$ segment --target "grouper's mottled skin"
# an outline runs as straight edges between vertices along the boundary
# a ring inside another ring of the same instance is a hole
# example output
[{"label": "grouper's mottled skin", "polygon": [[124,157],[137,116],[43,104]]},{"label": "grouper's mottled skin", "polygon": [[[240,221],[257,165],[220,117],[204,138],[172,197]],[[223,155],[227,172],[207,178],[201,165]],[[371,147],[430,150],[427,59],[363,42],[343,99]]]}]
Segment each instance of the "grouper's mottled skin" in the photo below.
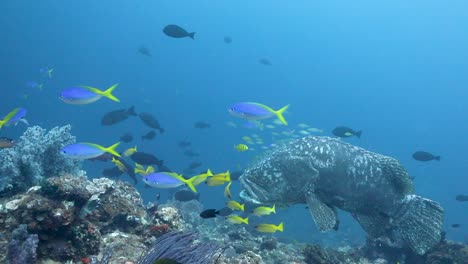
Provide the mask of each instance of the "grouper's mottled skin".
[{"label": "grouper's mottled skin", "polygon": [[[414,195],[413,184],[408,174],[396,159],[374,153],[333,138],[308,136],[294,141],[275,150],[269,155],[245,171],[240,180],[245,190],[241,194],[242,199],[255,203],[285,205],[307,203],[318,228],[322,231],[339,228],[335,207],[349,212],[356,218],[367,233],[374,238],[385,236],[394,239],[401,237],[401,243],[409,245],[417,254],[423,254],[440,240],[443,214],[442,209],[437,203]],[[418,240],[426,240],[423,244]]]}]

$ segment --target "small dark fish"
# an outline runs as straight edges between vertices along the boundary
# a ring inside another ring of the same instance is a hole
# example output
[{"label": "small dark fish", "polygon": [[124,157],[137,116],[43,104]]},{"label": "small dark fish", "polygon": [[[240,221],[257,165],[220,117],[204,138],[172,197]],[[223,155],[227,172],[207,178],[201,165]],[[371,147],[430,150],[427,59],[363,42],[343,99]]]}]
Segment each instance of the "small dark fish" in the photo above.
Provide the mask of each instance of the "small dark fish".
[{"label": "small dark fish", "polygon": [[159,201],[160,199],[160,195],[159,191],[156,195],[156,200]]},{"label": "small dark fish", "polygon": [[243,171],[234,171],[230,173],[231,180],[238,180],[241,175],[242,175]]},{"label": "small dark fish", "polygon": [[108,168],[103,170],[102,173],[105,177],[112,178],[121,176],[124,173],[117,167],[111,167],[113,168]]},{"label": "small dark fish", "polygon": [[143,55],[145,56],[152,57],[152,55],[149,49],[144,46],[140,46],[138,49],[138,52]]},{"label": "small dark fish", "polygon": [[428,161],[435,160],[440,161],[441,156],[435,156],[432,154],[428,152],[422,151],[418,151],[414,153],[413,153],[412,157],[416,160],[421,161]]},{"label": "small dark fish", "polygon": [[456,198],[457,201],[464,202],[468,201],[468,195],[457,195]]},{"label": "small dark fish", "polygon": [[186,30],[179,26],[175,25],[168,25],[164,27],[163,31],[167,36],[175,38],[180,38],[189,37],[192,39],[194,39],[195,32],[190,32],[192,33],[187,32]]},{"label": "small dark fish", "polygon": [[200,217],[205,218],[213,218],[220,213],[218,210],[214,209],[207,209],[200,213]]},{"label": "small dark fish", "polygon": [[154,129],[155,129],[159,130],[161,134],[164,133],[164,129],[162,128],[161,127],[159,123],[154,117],[154,116],[149,113],[140,113],[139,116],[141,120],[142,120],[144,124]]},{"label": "small dark fish", "polygon": [[187,148],[191,146],[191,142],[187,141],[179,141],[178,146],[181,148]]},{"label": "small dark fish", "polygon": [[458,228],[462,225],[458,224],[452,224],[451,227],[454,228]]},{"label": "small dark fish", "polygon": [[101,121],[101,125],[108,126],[116,124],[125,120],[130,116],[135,116],[137,115],[134,110],[133,106],[128,109],[120,109],[113,111],[109,112],[102,117]]},{"label": "small dark fish", "polygon": [[143,141],[144,140],[150,140],[154,139],[155,135],[156,137],[156,132],[153,130],[149,132],[141,137]]},{"label": "small dark fish", "polygon": [[232,43],[232,38],[228,36],[226,36],[224,37],[224,41],[227,45],[228,44]]},{"label": "small dark fish", "polygon": [[209,128],[212,126],[209,123],[202,121],[198,121],[200,122],[196,122],[194,125],[195,129],[196,128],[202,129]]},{"label": "small dark fish", "polygon": [[219,210],[219,215],[224,217],[227,216],[231,215],[233,212],[233,210],[228,207],[225,207]]},{"label": "small dark fish", "polygon": [[128,133],[124,134],[124,135],[120,137],[120,140],[126,143],[128,143],[132,141],[133,139],[133,135],[131,133]]},{"label": "small dark fish", "polygon": [[142,152],[135,152],[134,154],[129,157],[135,162],[142,165],[154,165],[161,166],[163,162],[164,161],[160,160],[155,156],[151,154]]},{"label": "small dark fish", "polygon": [[352,129],[347,127],[341,126],[334,128],[332,131],[333,134],[338,137],[345,138],[353,136],[355,136],[358,138],[360,138],[362,131],[355,131]]},{"label": "small dark fish", "polygon": [[115,155],[113,155],[109,153],[106,152],[100,155],[100,156],[89,159],[87,160],[94,161],[100,161],[104,162],[111,161],[114,156]]},{"label": "small dark fish", "polygon": [[10,148],[14,146],[15,144],[14,140],[9,138],[4,137],[0,137],[0,149],[6,148]]},{"label": "small dark fish", "polygon": [[199,155],[200,154],[193,151],[194,150],[188,149],[190,150],[186,150],[184,153],[184,155],[188,156],[189,157],[193,157],[191,158],[195,157],[198,157]]},{"label": "small dark fish", "polygon": [[182,201],[185,202],[193,200],[199,200],[200,195],[199,193],[195,193],[189,190],[181,189],[183,190],[178,190],[174,195],[174,199],[178,201]]},{"label": "small dark fish", "polygon": [[270,66],[272,65],[271,61],[265,58],[261,58],[260,60],[259,58],[259,63],[263,65]]},{"label": "small dark fish", "polygon": [[190,163],[188,168],[191,170],[192,170],[201,166],[203,164],[200,162],[194,162]]}]

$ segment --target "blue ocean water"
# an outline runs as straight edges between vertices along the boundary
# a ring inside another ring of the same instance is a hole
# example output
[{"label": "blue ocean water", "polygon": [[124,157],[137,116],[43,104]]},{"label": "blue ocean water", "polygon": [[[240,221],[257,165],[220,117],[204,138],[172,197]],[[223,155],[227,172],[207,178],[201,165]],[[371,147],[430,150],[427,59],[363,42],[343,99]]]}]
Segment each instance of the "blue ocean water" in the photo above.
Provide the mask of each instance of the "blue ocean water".
[{"label": "blue ocean water", "polygon": [[[417,193],[441,203],[445,210],[447,238],[464,241],[468,233],[466,204],[455,201],[455,195],[467,192],[467,139],[468,60],[466,29],[468,4],[464,1],[263,1],[3,1],[0,5],[0,59],[1,112],[5,113],[15,107],[27,107],[29,124],[48,128],[70,124],[78,140],[112,145],[127,131],[138,137],[149,131],[136,117],[111,127],[100,126],[101,115],[116,109],[135,106],[137,112],[149,112],[155,115],[167,132],[152,141],[135,141],[140,150],[152,153],[162,159],[172,170],[181,172],[191,161],[203,162],[202,170],[222,171],[245,167],[261,150],[240,153],[233,150],[233,145],[240,143],[242,136],[261,132],[227,126],[227,122],[243,123],[226,113],[230,104],[245,101],[260,102],[277,109],[287,104],[292,105],[285,117],[292,128],[302,122],[324,130],[328,136],[335,126],[344,125],[364,131],[361,139],[351,138],[346,141],[370,150],[397,158],[415,179]],[[310,241],[331,239],[336,233],[319,234],[303,205],[279,211],[271,220],[285,222],[285,232],[277,235],[291,240]],[[121,104],[104,99],[89,105],[67,105],[58,99],[59,92],[66,87],[83,84],[105,89],[115,83],[120,83],[114,94],[121,99]],[[204,186],[200,189],[202,201],[207,208],[224,206],[223,187],[209,188]],[[195,39],[171,39],[161,32],[166,24],[176,24],[196,33]],[[358,240],[363,237],[357,224],[348,217],[337,240],[350,236]],[[421,163],[412,159],[411,154],[417,150],[425,150],[443,156],[440,162]],[[194,159],[187,158],[176,144],[181,140],[189,140],[201,157]],[[99,177],[108,164],[87,161],[83,164],[90,177]],[[169,198],[166,191],[144,188],[140,183],[139,188],[147,201],[153,200],[160,191],[163,199]],[[20,125],[1,130],[1,136],[19,137],[27,127]],[[195,121],[205,121],[213,125],[210,129],[200,130],[192,128]],[[54,68],[53,78],[49,80],[39,73],[42,67]],[[143,45],[151,51],[152,57],[141,56],[136,49]],[[267,67],[257,63],[260,58],[268,58],[273,64]],[[26,85],[31,82],[45,82],[42,90]],[[225,35],[234,39],[230,45],[223,42]],[[459,229],[451,229],[450,224],[463,224]],[[235,182],[232,193],[240,191]]]}]

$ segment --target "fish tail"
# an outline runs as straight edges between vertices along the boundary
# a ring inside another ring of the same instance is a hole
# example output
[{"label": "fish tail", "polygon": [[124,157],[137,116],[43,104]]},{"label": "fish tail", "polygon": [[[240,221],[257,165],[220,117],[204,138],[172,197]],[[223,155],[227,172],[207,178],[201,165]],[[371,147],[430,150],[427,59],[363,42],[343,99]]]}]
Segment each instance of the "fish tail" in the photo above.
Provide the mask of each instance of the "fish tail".
[{"label": "fish tail", "polygon": [[272,208],[272,212],[276,214],[276,210],[275,203]]},{"label": "fish tail", "polygon": [[189,179],[183,179],[183,182],[195,193],[197,193],[197,191],[195,187],[193,182],[198,178],[198,176],[194,176]]},{"label": "fish tail", "polygon": [[361,137],[362,131],[357,131],[355,134],[356,137],[359,138]]},{"label": "fish tail", "polygon": [[246,204],[241,204],[240,207],[241,211],[244,211],[245,205]]},{"label": "fish tail", "polygon": [[19,112],[20,108],[16,108],[14,109],[10,112],[1,120],[0,121],[0,128],[1,128],[9,121]]},{"label": "fish tail", "polygon": [[440,242],[442,235],[444,212],[443,208],[437,202],[414,195],[407,195],[403,200],[402,204],[396,211],[392,218],[395,219],[398,235],[418,254],[423,255],[434,246]]},{"label": "fish tail", "polygon": [[209,168],[206,173],[208,176],[213,176],[213,174],[211,170]]},{"label": "fish tail", "polygon": [[127,110],[127,113],[128,115],[137,116],[137,113],[135,112],[135,108],[136,107],[132,106]]},{"label": "fish tail", "polygon": [[282,108],[276,111],[273,112],[277,115],[277,116],[280,121],[285,125],[287,125],[288,124],[283,115],[283,114],[289,107],[289,105],[287,105]]},{"label": "fish tail", "polygon": [[99,146],[99,149],[106,152],[118,157],[122,157],[121,156],[116,150],[116,149],[121,143],[122,142],[118,142],[116,143],[111,146],[106,148],[101,146]]},{"label": "fish tail", "polygon": [[112,94],[113,90],[118,86],[118,83],[117,83],[113,85],[102,93],[102,95],[114,101],[119,102],[120,102],[120,100]]},{"label": "fish tail", "polygon": [[282,221],[277,227],[277,230],[281,231],[282,233],[284,229],[284,225]]},{"label": "fish tail", "polygon": [[194,39],[194,37],[196,33],[197,32],[192,32],[187,35],[192,39]]},{"label": "fish tail", "polygon": [[440,156],[436,156],[435,155],[434,160],[440,161],[441,159],[441,157]]},{"label": "fish tail", "polygon": [[244,222],[246,224],[250,223],[249,222],[249,218],[247,216],[246,218],[241,221]]}]

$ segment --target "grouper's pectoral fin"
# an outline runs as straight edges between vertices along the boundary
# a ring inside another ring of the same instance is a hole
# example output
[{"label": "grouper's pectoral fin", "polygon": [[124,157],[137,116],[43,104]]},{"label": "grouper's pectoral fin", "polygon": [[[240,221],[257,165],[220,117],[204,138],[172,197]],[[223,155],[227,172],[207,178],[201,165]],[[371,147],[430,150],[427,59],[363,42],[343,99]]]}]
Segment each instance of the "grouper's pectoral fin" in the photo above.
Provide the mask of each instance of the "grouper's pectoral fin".
[{"label": "grouper's pectoral fin", "polygon": [[328,231],[333,229],[337,230],[339,224],[336,210],[332,207],[329,206],[324,203],[312,192],[308,192],[306,195],[306,201],[308,205],[310,213],[315,222],[318,229],[323,232]]}]

